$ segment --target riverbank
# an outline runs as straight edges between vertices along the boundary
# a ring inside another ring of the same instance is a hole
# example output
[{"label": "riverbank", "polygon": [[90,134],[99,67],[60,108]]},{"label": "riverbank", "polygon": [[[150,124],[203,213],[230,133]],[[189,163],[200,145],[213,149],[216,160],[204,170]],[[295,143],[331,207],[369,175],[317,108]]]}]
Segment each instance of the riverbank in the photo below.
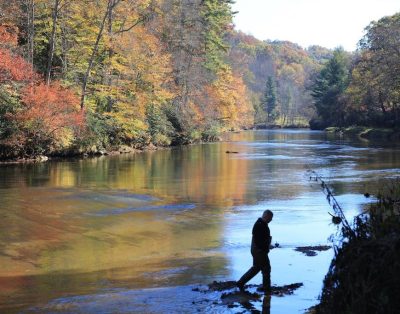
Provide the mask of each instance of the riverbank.
[{"label": "riverbank", "polygon": [[32,163],[44,162],[51,160],[86,158],[104,156],[114,156],[124,154],[132,154],[144,152],[168,149],[195,144],[218,142],[226,140],[229,138],[230,134],[240,133],[240,132],[249,130],[252,128],[243,128],[241,129],[232,129],[229,131],[216,132],[212,130],[207,133],[190,137],[178,136],[175,140],[159,144],[153,142],[149,142],[133,145],[124,144],[116,145],[110,145],[107,147],[93,145],[85,148],[79,147],[69,148],[49,153],[44,153],[33,156],[29,156],[22,158],[18,156],[13,156],[9,154],[2,154],[0,145],[0,164],[9,164]]},{"label": "riverbank", "polygon": [[[134,147],[127,145],[114,146],[107,149],[94,146],[84,150],[68,150],[60,152],[55,152],[51,154],[47,154],[24,158],[8,158],[0,159],[0,164],[9,164],[30,163],[45,162],[49,160],[69,159],[78,158],[86,158],[104,156],[113,156],[123,154],[134,154],[144,152],[168,149],[175,147],[196,144],[223,141],[227,139],[231,133],[239,133],[247,130],[243,129],[244,130],[236,130],[219,134],[209,138],[206,140],[198,140],[192,143],[190,142],[176,145],[162,146],[157,146],[152,143],[138,147]],[[394,129],[378,128],[362,127],[355,126],[346,128],[340,127],[329,127],[324,130],[328,135],[341,136],[371,140],[391,140],[400,141],[400,131]],[[274,125],[255,125],[254,129],[259,130],[272,129],[276,130],[283,129],[308,129],[308,127],[304,125],[292,125],[288,126]]]},{"label": "riverbank", "polygon": [[[127,145],[114,146],[107,149],[94,146],[84,150],[82,149],[68,150],[46,154],[23,158],[6,158],[0,159],[0,164],[12,164],[35,163],[45,162],[51,160],[73,159],[79,158],[77,159],[91,158],[103,156],[114,156],[126,154],[135,154],[145,152],[169,149],[175,147],[189,145],[194,143],[188,143],[176,145],[162,146],[157,146],[152,143],[138,147],[134,147]],[[228,132],[223,134],[219,137],[214,138],[207,141],[202,141],[196,142],[196,144],[211,142],[217,142],[228,136],[226,134],[241,132],[239,131],[234,131],[232,132]]]},{"label": "riverbank", "polygon": [[343,227],[340,239],[341,244],[336,250],[335,257],[332,262],[328,273],[325,278],[321,298],[321,302],[315,309],[317,314],[352,313],[383,313],[388,314],[397,313],[400,307],[398,278],[400,277],[400,183],[398,179],[384,183],[379,192],[378,202],[370,206],[367,214],[358,215],[350,233]]},{"label": "riverbank", "polygon": [[279,129],[309,129],[309,125],[306,123],[299,123],[297,124],[284,125],[280,124],[256,124],[253,129],[260,130]]},{"label": "riverbank", "polygon": [[40,155],[33,157],[9,159],[0,160],[0,164],[10,164],[33,163],[38,163],[45,162],[51,160],[79,158],[84,158],[104,156],[111,156],[123,154],[127,154],[138,153],[148,151],[158,150],[162,148],[150,145],[141,149],[136,149],[132,147],[124,145],[120,146],[109,150],[93,148],[93,149],[86,151],[77,151],[57,152],[52,154],[46,155]]},{"label": "riverbank", "polygon": [[329,127],[324,130],[329,134],[332,134],[341,136],[345,136],[358,137],[364,139],[375,139],[396,140],[400,140],[400,132],[399,130],[383,128],[375,128],[367,127],[353,126],[345,128],[341,127]]}]

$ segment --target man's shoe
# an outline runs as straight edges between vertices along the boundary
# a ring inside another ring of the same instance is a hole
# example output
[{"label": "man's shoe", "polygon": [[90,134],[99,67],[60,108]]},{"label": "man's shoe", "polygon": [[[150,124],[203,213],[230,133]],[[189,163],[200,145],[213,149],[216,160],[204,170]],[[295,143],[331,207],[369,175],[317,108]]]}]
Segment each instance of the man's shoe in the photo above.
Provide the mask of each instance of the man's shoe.
[{"label": "man's shoe", "polygon": [[236,285],[242,293],[243,292],[245,291],[244,284],[240,283],[241,282],[236,282]]}]

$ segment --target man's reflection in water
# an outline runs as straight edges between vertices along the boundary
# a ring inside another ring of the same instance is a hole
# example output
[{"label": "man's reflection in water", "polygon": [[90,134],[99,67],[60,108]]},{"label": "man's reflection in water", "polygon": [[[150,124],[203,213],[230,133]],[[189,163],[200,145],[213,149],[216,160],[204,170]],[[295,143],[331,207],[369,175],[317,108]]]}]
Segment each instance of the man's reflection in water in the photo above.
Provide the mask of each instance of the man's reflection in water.
[{"label": "man's reflection in water", "polygon": [[[258,301],[261,301],[261,299],[257,298],[257,302],[250,302],[256,300],[251,300],[252,294],[250,294],[246,293],[244,296],[245,300],[241,300],[243,301],[238,303],[244,308],[244,309],[249,311],[251,313],[255,313],[270,314],[271,302],[271,294],[265,294],[262,300],[262,306],[261,312],[258,308],[257,310],[258,305]],[[243,293],[241,296],[243,297]],[[249,298],[250,296],[250,299],[246,299]]]},{"label": "man's reflection in water", "polygon": [[271,295],[269,294],[265,294],[262,305],[262,314],[270,314],[271,302]]}]

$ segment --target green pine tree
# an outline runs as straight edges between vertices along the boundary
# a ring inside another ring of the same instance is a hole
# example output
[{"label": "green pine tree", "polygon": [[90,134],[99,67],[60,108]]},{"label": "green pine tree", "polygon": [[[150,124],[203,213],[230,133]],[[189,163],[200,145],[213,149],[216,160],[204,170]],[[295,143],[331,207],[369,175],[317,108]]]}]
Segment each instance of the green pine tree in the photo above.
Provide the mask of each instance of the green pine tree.
[{"label": "green pine tree", "polygon": [[348,86],[349,77],[348,58],[343,49],[339,48],[334,51],[333,57],[328,61],[319,74],[313,85],[311,94],[314,99],[316,110],[321,121],[321,127],[334,126],[341,126],[343,123],[343,114],[341,97]]},{"label": "green pine tree", "polygon": [[263,103],[265,110],[267,114],[267,123],[270,122],[270,118],[271,118],[275,108],[276,108],[277,103],[276,86],[275,80],[270,76],[269,76],[266,83],[266,88],[264,94]]}]

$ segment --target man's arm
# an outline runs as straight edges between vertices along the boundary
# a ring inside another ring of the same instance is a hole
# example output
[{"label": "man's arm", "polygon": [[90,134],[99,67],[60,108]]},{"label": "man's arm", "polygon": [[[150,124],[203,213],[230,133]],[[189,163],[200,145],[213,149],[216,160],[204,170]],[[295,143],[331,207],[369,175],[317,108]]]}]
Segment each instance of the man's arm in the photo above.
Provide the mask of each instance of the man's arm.
[{"label": "man's arm", "polygon": [[268,252],[271,240],[270,233],[268,227],[266,229],[262,224],[256,223],[253,228],[253,235],[255,244],[258,249]]}]

